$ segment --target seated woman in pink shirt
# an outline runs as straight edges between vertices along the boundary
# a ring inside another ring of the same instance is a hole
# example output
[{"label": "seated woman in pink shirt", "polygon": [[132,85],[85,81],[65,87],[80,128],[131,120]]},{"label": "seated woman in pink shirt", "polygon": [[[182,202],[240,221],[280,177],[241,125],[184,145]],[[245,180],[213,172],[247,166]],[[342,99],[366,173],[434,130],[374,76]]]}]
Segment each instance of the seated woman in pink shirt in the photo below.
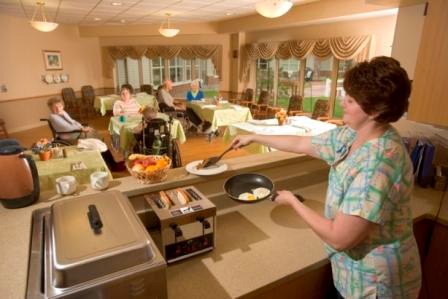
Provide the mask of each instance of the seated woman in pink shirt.
[{"label": "seated woman in pink shirt", "polygon": [[138,115],[139,113],[140,106],[138,102],[133,98],[131,96],[131,90],[126,86],[122,86],[120,94],[121,95],[121,99],[116,101],[114,104],[113,109],[113,115],[115,116],[122,115],[129,116],[134,115]]}]

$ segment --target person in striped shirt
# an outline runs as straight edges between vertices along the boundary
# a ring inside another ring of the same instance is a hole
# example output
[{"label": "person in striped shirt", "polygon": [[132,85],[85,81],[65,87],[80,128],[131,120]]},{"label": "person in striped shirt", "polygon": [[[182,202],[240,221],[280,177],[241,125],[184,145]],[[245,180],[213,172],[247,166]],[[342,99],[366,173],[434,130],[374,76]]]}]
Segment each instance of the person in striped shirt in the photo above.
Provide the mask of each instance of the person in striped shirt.
[{"label": "person in striped shirt", "polygon": [[131,91],[128,86],[122,86],[120,93],[121,98],[114,103],[113,110],[113,115],[116,116],[123,115],[127,116],[138,115],[141,107],[137,101],[133,98],[131,96]]},{"label": "person in striped shirt", "polygon": [[339,298],[418,298],[421,285],[421,269],[418,249],[413,232],[413,220],[410,202],[413,184],[413,171],[410,158],[398,132],[390,123],[398,120],[407,109],[410,92],[410,82],[406,72],[395,59],[388,57],[377,57],[370,61],[357,64],[345,74],[344,87],[346,94],[341,104],[344,113],[343,120],[346,125],[316,136],[273,136],[251,135],[237,136],[231,145],[236,148],[255,142],[261,143],[280,150],[302,153],[325,160],[330,166],[329,179],[325,205],[324,217],[301,202],[288,190],[277,191],[276,203],[290,205],[323,241],[331,263],[334,284]]}]

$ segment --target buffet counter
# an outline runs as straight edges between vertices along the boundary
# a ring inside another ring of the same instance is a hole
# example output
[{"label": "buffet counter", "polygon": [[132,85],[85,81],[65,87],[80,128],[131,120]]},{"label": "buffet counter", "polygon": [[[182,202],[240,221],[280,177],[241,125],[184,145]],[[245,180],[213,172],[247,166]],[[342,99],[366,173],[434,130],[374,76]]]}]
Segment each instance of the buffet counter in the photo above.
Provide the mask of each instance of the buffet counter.
[{"label": "buffet counter", "polygon": [[[229,167],[228,171],[214,176],[201,177],[187,173],[184,168],[170,170],[167,180],[161,183],[149,185],[142,185],[130,176],[112,181],[108,189],[121,191],[129,197],[137,213],[143,215],[148,211],[144,204],[143,195],[150,192],[190,185],[194,185],[216,205],[218,211],[217,224],[217,244],[213,251],[168,266],[167,273],[169,298],[231,298],[259,296],[267,291],[328,264],[322,242],[311,230],[290,208],[267,201],[251,204],[243,204],[230,200],[225,194],[223,188],[224,181],[229,177],[239,173],[256,172],[269,176],[274,182],[277,190],[288,189],[301,194],[306,200],[306,204],[322,214],[326,192],[328,168],[323,162],[306,156],[279,152],[272,152],[261,155],[254,155],[223,160]],[[0,291],[2,298],[24,298],[26,289],[27,272],[32,210],[48,206],[57,201],[99,192],[92,189],[87,185],[81,185],[77,195],[62,197],[52,191],[42,193],[39,201],[31,206],[14,210],[7,210],[0,206],[0,240],[1,272]],[[415,220],[428,216],[432,217],[436,214],[441,193],[435,190],[415,188],[412,204]],[[448,223],[448,207],[445,203],[440,214],[442,221]]]}]

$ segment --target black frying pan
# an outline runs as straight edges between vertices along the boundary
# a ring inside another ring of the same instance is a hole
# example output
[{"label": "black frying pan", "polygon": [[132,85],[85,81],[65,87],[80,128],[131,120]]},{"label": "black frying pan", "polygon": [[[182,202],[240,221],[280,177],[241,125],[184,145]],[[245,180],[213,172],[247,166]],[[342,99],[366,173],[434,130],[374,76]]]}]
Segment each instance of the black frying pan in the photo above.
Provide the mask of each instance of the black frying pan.
[{"label": "black frying pan", "polygon": [[[226,180],[224,184],[224,188],[229,197],[237,201],[247,203],[251,203],[258,202],[262,200],[269,199],[273,200],[275,196],[274,183],[267,177],[259,174],[253,173],[248,173],[246,174],[242,174],[236,175]],[[268,196],[254,200],[241,200],[238,198],[241,193],[247,192],[252,193],[252,189],[260,188],[258,187],[263,187],[268,189],[272,192]]]}]

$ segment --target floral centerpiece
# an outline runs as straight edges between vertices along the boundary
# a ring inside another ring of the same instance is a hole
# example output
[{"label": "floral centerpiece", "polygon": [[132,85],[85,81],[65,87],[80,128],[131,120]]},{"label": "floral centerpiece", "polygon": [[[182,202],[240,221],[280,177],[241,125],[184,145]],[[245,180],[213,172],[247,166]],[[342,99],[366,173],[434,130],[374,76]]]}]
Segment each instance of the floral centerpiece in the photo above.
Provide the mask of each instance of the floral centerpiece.
[{"label": "floral centerpiece", "polygon": [[49,159],[51,155],[51,152],[52,144],[49,140],[45,138],[42,138],[36,142],[32,147],[31,149],[33,152],[34,153],[39,155],[40,159],[44,161]]},{"label": "floral centerpiece", "polygon": [[279,125],[284,125],[286,123],[287,117],[287,112],[283,109],[282,109],[276,113],[275,116],[277,119]]}]

